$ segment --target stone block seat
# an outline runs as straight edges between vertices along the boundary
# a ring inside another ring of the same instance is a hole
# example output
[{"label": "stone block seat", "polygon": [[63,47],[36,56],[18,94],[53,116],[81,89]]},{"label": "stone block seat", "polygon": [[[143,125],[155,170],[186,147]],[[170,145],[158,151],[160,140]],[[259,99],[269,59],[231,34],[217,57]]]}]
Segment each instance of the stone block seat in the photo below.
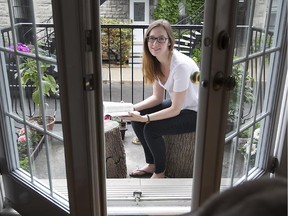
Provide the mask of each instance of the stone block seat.
[{"label": "stone block seat", "polygon": [[192,178],[193,174],[194,153],[195,143],[195,137],[196,133],[194,132],[190,132],[192,133],[186,133],[182,134],[172,135],[163,136],[166,146],[166,168],[165,175],[169,178]]},{"label": "stone block seat", "polygon": [[117,121],[105,120],[104,123],[105,139],[106,161],[106,166],[107,178],[125,178],[127,177],[127,173],[126,156],[124,147],[120,131],[119,124]]}]

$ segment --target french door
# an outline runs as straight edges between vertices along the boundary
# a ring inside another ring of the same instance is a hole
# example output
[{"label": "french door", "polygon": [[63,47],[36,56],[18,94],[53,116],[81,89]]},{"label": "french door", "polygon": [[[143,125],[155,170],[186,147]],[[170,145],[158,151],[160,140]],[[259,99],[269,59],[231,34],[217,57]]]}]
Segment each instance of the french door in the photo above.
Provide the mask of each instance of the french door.
[{"label": "french door", "polygon": [[200,106],[198,124],[197,143],[192,202],[194,207],[201,205],[213,191],[219,191],[219,187],[223,190],[248,180],[256,178],[270,171],[272,161],[277,160],[272,153],[276,144],[275,135],[279,129],[278,121],[285,116],[279,114],[281,103],[286,100],[283,96],[287,67],[285,60],[287,56],[287,31],[283,25],[287,19],[286,2],[277,0],[265,1],[251,0],[253,1],[235,1],[231,2],[223,1],[206,2],[205,9],[201,70]]},{"label": "french door", "polygon": [[[0,143],[1,171],[5,187],[5,195],[10,204],[23,215],[97,215],[102,216],[107,215],[103,120],[99,5],[99,1],[64,0],[47,2],[38,0],[30,1],[6,0],[3,4],[7,18],[7,22],[0,23],[1,32],[0,47],[0,91],[1,95],[0,112]],[[286,8],[284,0],[269,0],[233,1],[219,0],[217,1],[206,1],[202,51],[199,110],[197,128],[197,138],[193,182],[192,207],[197,208],[212,194],[219,191],[223,187],[230,187],[240,182],[258,177],[267,171],[273,146],[274,136],[277,132],[278,112],[282,99],[285,76],[285,61],[287,45],[283,37],[287,34],[285,27]],[[48,113],[56,118],[53,130],[46,124],[46,117],[42,125],[32,124],[30,118],[36,115],[46,116]],[[50,95],[44,94],[49,74],[56,78],[55,93]],[[24,81],[22,75],[34,68],[39,85]],[[62,158],[55,158],[51,151],[63,149]],[[33,95],[38,90],[39,106],[34,106]],[[239,21],[240,7],[248,19]],[[47,76],[42,73],[45,65]],[[123,200],[118,203],[126,208]],[[59,190],[58,184],[66,186]],[[135,214],[140,214],[136,207]],[[24,67],[27,61],[31,63]]]},{"label": "french door", "polygon": [[[149,1],[145,0],[131,0],[129,5],[130,9],[129,11],[131,22],[132,20],[132,24],[149,24],[150,11],[149,6],[150,6]],[[133,36],[134,40],[133,41],[135,52],[137,52],[141,53],[142,51],[143,37],[144,33],[142,29],[134,29],[133,32]]]},{"label": "french door", "polygon": [[[1,162],[1,171],[5,188],[5,197],[13,207],[22,215],[106,215],[105,196],[104,160],[101,145],[92,145],[92,143],[103,143],[103,126],[102,107],[98,104],[96,113],[94,109],[94,94],[97,99],[102,102],[101,85],[95,94],[91,91],[85,90],[84,86],[88,87],[88,83],[93,81],[88,74],[94,74],[97,79],[95,70],[102,71],[92,60],[96,49],[100,54],[100,47],[99,0],[91,3],[78,1],[25,1],[9,0],[0,2],[7,18],[1,25],[1,82]],[[99,40],[91,44],[85,43],[88,39],[92,23],[94,40]],[[47,123],[46,115],[50,115],[56,119],[53,129]],[[31,117],[41,116],[42,122],[32,122]],[[98,13],[92,15],[97,20],[91,20],[91,8]],[[100,170],[91,168],[96,162]],[[102,61],[100,56],[98,63]],[[49,92],[45,91],[50,88]]]}]

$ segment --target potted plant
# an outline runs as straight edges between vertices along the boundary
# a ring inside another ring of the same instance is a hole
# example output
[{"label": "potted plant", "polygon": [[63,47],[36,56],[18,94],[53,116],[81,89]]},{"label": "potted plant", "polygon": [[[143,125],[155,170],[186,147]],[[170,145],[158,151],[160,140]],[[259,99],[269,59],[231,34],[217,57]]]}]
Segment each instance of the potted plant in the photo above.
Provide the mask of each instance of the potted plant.
[{"label": "potted plant", "polygon": [[[24,88],[31,86],[33,89],[32,96],[32,100],[38,108],[38,116],[31,117],[30,122],[37,124],[40,126],[43,125],[43,119],[42,112],[40,104],[42,99],[46,96],[50,96],[51,93],[58,94],[58,85],[54,77],[46,72],[52,65],[39,60],[40,70],[40,81],[39,79],[37,67],[37,62],[35,58],[24,57],[20,65],[21,83]],[[17,50],[28,53],[33,53],[34,51],[33,46],[28,46],[22,43],[18,43]],[[45,120],[46,120],[47,129],[52,130],[55,120],[54,116],[46,116]],[[40,84],[42,87],[42,96],[40,93]],[[41,52],[45,54],[45,51],[41,50]],[[48,106],[47,102],[45,105]]]}]

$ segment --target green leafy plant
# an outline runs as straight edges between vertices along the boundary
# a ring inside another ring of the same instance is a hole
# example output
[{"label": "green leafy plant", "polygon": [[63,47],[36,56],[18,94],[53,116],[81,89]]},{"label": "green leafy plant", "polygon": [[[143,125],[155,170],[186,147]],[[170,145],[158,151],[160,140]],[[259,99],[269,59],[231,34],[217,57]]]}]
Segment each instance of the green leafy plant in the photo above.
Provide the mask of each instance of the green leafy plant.
[{"label": "green leafy plant", "polygon": [[254,81],[252,77],[247,73],[246,72],[245,81],[245,85],[244,89],[243,96],[242,104],[240,106],[241,89],[242,85],[243,73],[244,72],[241,64],[237,64],[233,66],[232,71],[232,76],[234,77],[236,84],[235,88],[230,92],[229,108],[228,115],[228,122],[232,123],[233,122],[234,122],[239,115],[239,109],[244,110],[245,103],[246,104],[251,105],[254,100],[253,91],[251,85]]},{"label": "green leafy plant", "polygon": [[[163,19],[167,20],[172,24],[174,24],[178,22],[180,17],[179,14],[179,4],[182,0],[159,0],[153,14],[153,19]],[[183,2],[185,6],[185,11],[186,15],[190,17],[190,21],[191,19],[194,24],[196,23],[199,24],[203,21],[204,7],[204,0],[184,0]]]},{"label": "green leafy plant", "polygon": [[192,58],[196,63],[200,65],[201,56],[201,52],[200,48],[194,48],[192,52]]},{"label": "green leafy plant", "polygon": [[153,15],[153,19],[164,19],[170,22],[172,24],[176,24],[179,19],[179,8],[178,3],[179,5],[179,0],[159,0],[157,5],[154,11]]},{"label": "green leafy plant", "polygon": [[[110,58],[111,59],[112,57],[121,64],[127,64],[130,56],[130,51],[132,47],[132,29],[126,28],[102,28],[101,32],[102,34],[101,40],[102,48],[102,59]],[[101,19],[101,24],[120,24],[118,25],[128,24],[121,21],[114,19]]]},{"label": "green leafy plant", "polygon": [[[31,83],[35,88],[32,95],[32,99],[35,104],[39,106],[41,101],[40,96],[40,82],[38,76],[36,61],[35,59],[28,58],[27,57],[21,65],[20,64],[21,74],[21,81],[23,86],[25,86],[29,83]],[[51,65],[44,62],[40,61],[40,71],[42,79],[41,78],[42,90],[43,96],[50,96],[50,92],[54,93],[55,95],[57,92],[58,86],[54,77],[53,76],[46,73],[47,70]]]},{"label": "green leafy plant", "polygon": [[185,0],[185,10],[186,12],[193,24],[201,24],[204,18],[204,4],[205,0]]},{"label": "green leafy plant", "polygon": [[[27,135],[24,128],[22,128],[17,131],[18,137],[17,142],[17,146],[18,150],[20,167],[28,172],[29,172],[29,154],[30,153],[30,156],[34,150],[38,145],[42,137],[43,136],[36,131],[37,130],[30,129],[27,131]],[[28,142],[30,142],[30,152],[29,152],[28,151]]]},{"label": "green leafy plant", "polygon": [[[32,97],[32,101],[36,104],[39,109],[40,122],[41,120],[42,122],[42,113],[40,104],[42,96],[40,94],[40,84],[42,87],[42,93],[43,97],[48,96],[49,97],[51,93],[56,94],[58,94],[58,87],[59,87],[54,77],[51,75],[47,73],[48,67],[49,69],[51,65],[45,62],[41,61],[39,61],[40,70],[40,74],[38,76],[38,70],[37,63],[36,59],[28,57],[24,57],[22,62],[20,65],[21,83],[24,88],[29,87],[27,86],[32,86],[33,90]],[[28,53],[33,53],[34,51],[34,47],[25,45],[26,44],[19,43],[16,48],[20,51]],[[42,53],[46,53],[45,52],[41,50]],[[16,76],[17,78],[17,73]]]}]

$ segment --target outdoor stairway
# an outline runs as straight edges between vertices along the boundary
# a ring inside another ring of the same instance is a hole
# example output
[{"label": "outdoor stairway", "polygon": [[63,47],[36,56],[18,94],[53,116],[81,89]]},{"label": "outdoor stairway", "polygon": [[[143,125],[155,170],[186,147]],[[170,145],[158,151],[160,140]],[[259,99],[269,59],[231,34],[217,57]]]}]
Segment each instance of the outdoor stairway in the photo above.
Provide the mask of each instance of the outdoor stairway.
[{"label": "outdoor stairway", "polygon": [[183,34],[181,38],[176,38],[175,41],[174,48],[178,49],[181,53],[191,56],[192,52],[192,51],[195,47],[195,44],[196,46],[198,40],[201,40],[201,33],[197,31],[192,31],[192,34]]}]

